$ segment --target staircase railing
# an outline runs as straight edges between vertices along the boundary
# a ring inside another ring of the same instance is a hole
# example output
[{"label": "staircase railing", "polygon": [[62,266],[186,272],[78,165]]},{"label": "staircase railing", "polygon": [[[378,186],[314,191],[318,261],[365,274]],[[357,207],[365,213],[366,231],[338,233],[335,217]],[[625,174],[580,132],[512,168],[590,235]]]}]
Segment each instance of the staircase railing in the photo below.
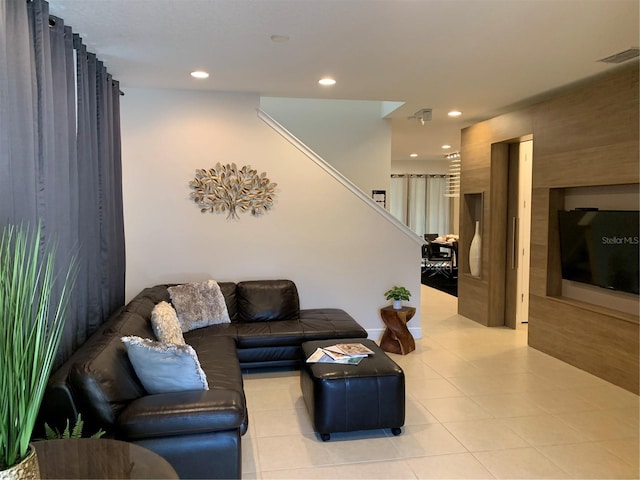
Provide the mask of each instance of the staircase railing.
[{"label": "staircase railing", "polygon": [[378,205],[374,200],[364,193],[361,189],[316,153],[267,113],[257,108],[258,117],[306,156],[346,188],[396,228],[420,245],[424,243],[418,235],[397,219],[386,210]]}]

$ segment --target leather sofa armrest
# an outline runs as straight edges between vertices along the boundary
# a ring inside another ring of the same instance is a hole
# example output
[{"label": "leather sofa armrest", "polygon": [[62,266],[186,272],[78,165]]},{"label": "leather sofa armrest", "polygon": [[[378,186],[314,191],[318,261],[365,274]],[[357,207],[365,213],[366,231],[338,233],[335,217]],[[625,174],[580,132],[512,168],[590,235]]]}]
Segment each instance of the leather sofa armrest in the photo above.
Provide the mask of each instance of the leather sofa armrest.
[{"label": "leather sofa armrest", "polygon": [[241,394],[230,390],[212,389],[210,390],[194,390],[148,395],[131,402],[119,416],[117,420],[117,436],[124,439],[130,440],[205,433],[228,430],[240,429],[245,419],[245,411],[244,400]]}]

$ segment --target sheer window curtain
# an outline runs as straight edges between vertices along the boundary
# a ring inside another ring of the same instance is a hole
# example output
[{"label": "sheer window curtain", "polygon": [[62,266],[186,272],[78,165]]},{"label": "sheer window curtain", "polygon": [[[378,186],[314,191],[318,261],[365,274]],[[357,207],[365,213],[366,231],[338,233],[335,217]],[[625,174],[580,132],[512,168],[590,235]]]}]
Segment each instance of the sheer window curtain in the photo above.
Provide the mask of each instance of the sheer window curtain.
[{"label": "sheer window curtain", "polygon": [[450,207],[451,201],[449,197],[445,197],[446,189],[446,176],[430,176],[425,180],[427,181],[426,210],[428,213],[426,216],[426,228],[425,233],[437,233],[444,235],[450,233]]},{"label": "sheer window curtain", "polygon": [[446,176],[440,175],[407,175],[392,175],[390,185],[390,210],[391,214],[408,226],[414,232],[421,237],[426,233],[438,233],[442,235],[449,233],[450,225],[450,199],[444,196],[446,189]]},{"label": "sheer window curtain", "polygon": [[408,181],[409,185],[408,194],[408,198],[409,212],[407,225],[412,230],[422,237],[423,233],[427,233],[425,229],[426,225],[427,207],[426,203],[427,187],[427,179],[423,176],[414,176],[409,177]]},{"label": "sheer window curtain", "polygon": [[57,363],[64,361],[124,300],[124,231],[122,211],[119,114],[119,87],[96,57],[87,53],[81,40],[63,20],[49,15],[48,3],[43,0],[0,1],[0,225],[24,223],[34,226],[41,222],[45,238],[57,243],[56,260],[61,270],[65,272],[72,256],[78,257],[80,272],[70,304],[65,331],[60,347]]},{"label": "sheer window curtain", "polygon": [[389,197],[390,213],[404,224],[407,222],[407,178],[404,176],[392,176],[390,182],[390,192]]}]

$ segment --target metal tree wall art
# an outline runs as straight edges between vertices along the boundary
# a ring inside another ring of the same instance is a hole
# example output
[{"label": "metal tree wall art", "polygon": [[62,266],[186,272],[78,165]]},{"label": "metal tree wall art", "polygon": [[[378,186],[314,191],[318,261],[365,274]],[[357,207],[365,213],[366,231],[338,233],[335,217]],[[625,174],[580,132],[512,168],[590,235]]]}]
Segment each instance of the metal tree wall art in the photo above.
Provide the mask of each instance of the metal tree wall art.
[{"label": "metal tree wall art", "polygon": [[276,183],[271,183],[264,172],[258,175],[257,171],[246,165],[239,170],[235,163],[223,165],[218,162],[215,167],[208,170],[202,169],[196,169],[196,178],[188,183],[194,191],[189,195],[203,212],[222,213],[227,212],[227,218],[238,219],[238,212],[249,212],[255,216],[261,215],[272,207]]}]

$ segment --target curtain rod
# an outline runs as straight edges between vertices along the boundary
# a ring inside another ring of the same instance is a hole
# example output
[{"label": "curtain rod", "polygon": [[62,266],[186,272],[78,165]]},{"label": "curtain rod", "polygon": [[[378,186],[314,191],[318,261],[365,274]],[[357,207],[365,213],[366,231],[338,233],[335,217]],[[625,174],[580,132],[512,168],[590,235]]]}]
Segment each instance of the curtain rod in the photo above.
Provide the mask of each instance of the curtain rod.
[{"label": "curtain rod", "polygon": [[[56,26],[56,17],[52,15],[50,15],[48,21],[49,27],[52,28]],[[118,89],[120,97],[125,95],[123,91],[119,89]],[[34,0],[26,0],[26,3],[30,3]],[[112,82],[112,86],[115,86],[114,82]]]}]

